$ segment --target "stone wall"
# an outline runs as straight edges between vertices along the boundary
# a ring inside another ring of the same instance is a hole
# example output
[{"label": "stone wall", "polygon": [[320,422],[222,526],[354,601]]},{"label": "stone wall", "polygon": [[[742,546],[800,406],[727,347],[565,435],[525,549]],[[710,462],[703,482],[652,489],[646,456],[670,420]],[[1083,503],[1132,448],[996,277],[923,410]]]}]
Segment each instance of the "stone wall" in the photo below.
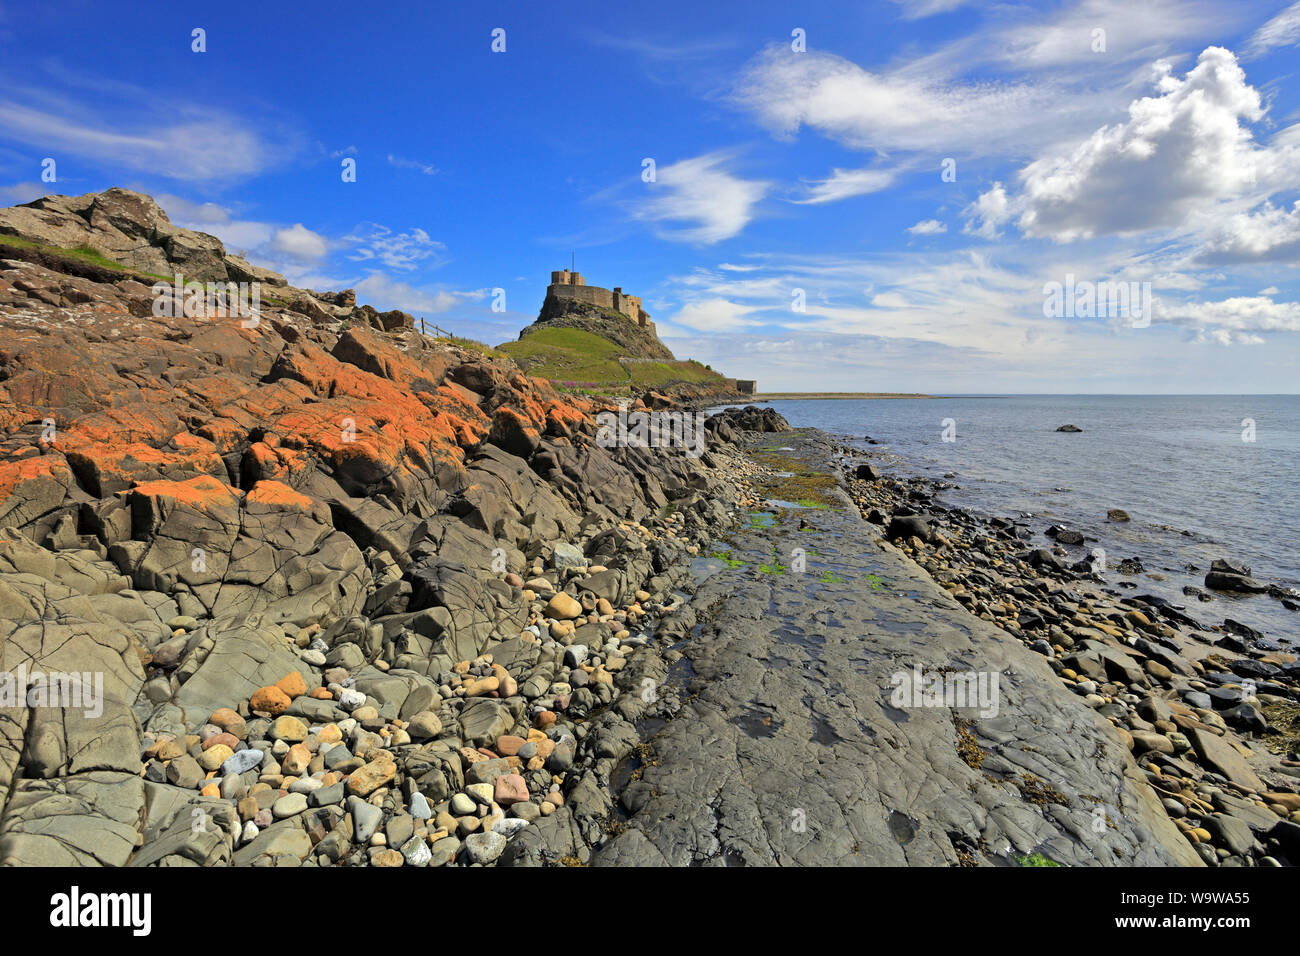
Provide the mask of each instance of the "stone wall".
[{"label": "stone wall", "polygon": [[588,285],[579,273],[562,270],[552,272],[552,282],[547,289],[547,295],[589,304],[608,310],[620,312],[641,327],[648,327],[650,316],[642,309],[640,297],[623,294],[621,287],[617,287],[613,290]]}]

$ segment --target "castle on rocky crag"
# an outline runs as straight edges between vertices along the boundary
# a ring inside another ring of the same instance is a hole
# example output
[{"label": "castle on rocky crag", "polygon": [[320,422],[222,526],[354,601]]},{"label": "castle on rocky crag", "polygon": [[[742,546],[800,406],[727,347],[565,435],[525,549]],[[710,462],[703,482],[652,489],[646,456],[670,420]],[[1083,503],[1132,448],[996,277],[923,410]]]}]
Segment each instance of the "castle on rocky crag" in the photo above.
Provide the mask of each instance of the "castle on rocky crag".
[{"label": "castle on rocky crag", "polygon": [[639,327],[655,331],[649,315],[642,309],[640,297],[624,294],[619,286],[611,290],[586,284],[584,279],[577,271],[561,270],[551,272],[551,283],[547,289],[547,296],[585,303],[621,313]]}]

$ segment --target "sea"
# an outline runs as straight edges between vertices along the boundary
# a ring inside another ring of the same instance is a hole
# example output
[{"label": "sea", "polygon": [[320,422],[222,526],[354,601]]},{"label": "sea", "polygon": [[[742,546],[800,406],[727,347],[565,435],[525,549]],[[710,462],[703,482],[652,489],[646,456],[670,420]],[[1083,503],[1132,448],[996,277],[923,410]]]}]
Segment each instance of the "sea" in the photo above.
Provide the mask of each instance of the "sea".
[{"label": "sea", "polygon": [[[1077,560],[1098,546],[1106,552],[1106,583],[1123,594],[1156,594],[1186,608],[1188,614],[1209,627],[1231,617],[1287,644],[1300,645],[1300,615],[1267,594],[1239,596],[1216,592],[1208,604],[1183,593],[1183,586],[1201,587],[1212,560],[1220,557],[1249,565],[1256,580],[1292,590],[1300,602],[1300,395],[1256,396],[989,395],[912,399],[836,399],[776,400],[769,403],[795,427],[815,427],[844,440],[888,473],[948,479],[958,487],[938,493],[939,503],[1021,520],[1033,532],[1032,547],[1053,545],[1042,532],[1057,523],[1093,539],[1067,550]],[[1115,570],[1122,558],[1139,558],[1144,572],[1126,576]],[[1108,509],[1126,510],[1132,520],[1122,523],[1107,520]],[[1075,434],[1056,431],[1066,423],[1083,430]]]}]

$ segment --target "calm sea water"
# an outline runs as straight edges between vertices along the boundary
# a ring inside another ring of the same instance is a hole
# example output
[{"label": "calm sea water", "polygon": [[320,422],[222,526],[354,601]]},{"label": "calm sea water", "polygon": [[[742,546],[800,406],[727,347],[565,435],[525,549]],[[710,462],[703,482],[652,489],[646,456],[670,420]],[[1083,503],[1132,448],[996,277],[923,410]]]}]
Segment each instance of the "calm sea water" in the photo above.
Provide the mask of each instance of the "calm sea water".
[{"label": "calm sea water", "polygon": [[[1267,595],[1236,597],[1217,594],[1214,602],[1202,603],[1181,593],[1183,584],[1201,586],[1212,559],[1223,557],[1247,563],[1258,580],[1300,589],[1300,396],[1013,396],[896,400],[834,400],[774,401],[770,404],[797,427],[817,427],[883,457],[880,464],[897,473],[951,478],[962,487],[941,493],[939,501],[986,514],[1025,515],[1038,543],[1051,543],[1040,532],[1057,522],[1099,540],[1069,551],[1081,558],[1090,547],[1105,548],[1111,586],[1124,579],[1140,584],[1132,593],[1153,593],[1187,606],[1189,613],[1209,626],[1230,616],[1287,642],[1300,643],[1300,616]],[[1167,580],[1121,576],[1113,570],[1121,558],[1134,557]],[[1133,520],[1125,525],[1106,521],[1109,508],[1124,508]],[[1054,430],[1067,422],[1081,427],[1082,434],[1059,433]],[[943,441],[945,425],[955,426],[955,441]],[[872,447],[861,440],[868,435],[881,443]]]}]

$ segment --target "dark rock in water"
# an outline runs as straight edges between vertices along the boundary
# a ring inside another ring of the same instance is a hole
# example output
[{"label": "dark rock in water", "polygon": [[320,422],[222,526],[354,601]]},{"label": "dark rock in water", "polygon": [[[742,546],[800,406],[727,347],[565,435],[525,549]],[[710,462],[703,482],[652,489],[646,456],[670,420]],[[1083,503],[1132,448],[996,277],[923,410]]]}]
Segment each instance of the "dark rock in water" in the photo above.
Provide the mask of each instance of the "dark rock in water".
[{"label": "dark rock in water", "polygon": [[881,477],[881,473],[873,466],[869,464],[862,464],[857,466],[854,476],[860,479],[873,481],[877,480]]},{"label": "dark rock in water", "polygon": [[923,541],[929,541],[931,534],[931,529],[928,522],[922,516],[912,515],[901,516],[896,514],[890,521],[886,531],[886,537],[890,540],[915,536]]},{"label": "dark rock in water", "polygon": [[1131,520],[1129,514],[1122,509],[1115,508],[1108,510],[1107,515],[1108,520],[1115,522],[1126,522]]},{"label": "dark rock in water", "polygon": [[879,525],[884,525],[888,523],[888,518],[880,509],[872,508],[867,517],[868,522]]},{"label": "dark rock in water", "polygon": [[1216,559],[1205,579],[1205,586],[1212,589],[1245,593],[1261,593],[1268,590],[1268,586],[1257,582],[1251,576],[1251,568],[1242,564],[1237,564],[1221,559]]},{"label": "dark rock in water", "polygon": [[1121,559],[1117,567],[1117,571],[1122,574],[1135,574],[1142,573],[1144,568],[1140,559],[1136,557]]},{"label": "dark rock in water", "polygon": [[1084,535],[1079,532],[1067,529],[1060,525],[1052,525],[1044,532],[1046,536],[1053,538],[1059,543],[1066,545],[1075,545],[1082,544],[1084,540]]},{"label": "dark rock in water", "polygon": [[781,432],[793,430],[787,420],[772,408],[750,405],[743,408],[730,407],[710,418],[721,424],[726,424],[735,429],[760,432]]},{"label": "dark rock in water", "polygon": [[1232,562],[1222,558],[1213,560],[1211,570],[1226,574],[1247,577],[1251,575],[1253,570],[1248,566],[1240,563]]},{"label": "dark rock in water", "polygon": [[1080,428],[1072,424],[1065,424],[1056,429],[1057,432],[1074,433],[1078,433],[1084,431]]}]

